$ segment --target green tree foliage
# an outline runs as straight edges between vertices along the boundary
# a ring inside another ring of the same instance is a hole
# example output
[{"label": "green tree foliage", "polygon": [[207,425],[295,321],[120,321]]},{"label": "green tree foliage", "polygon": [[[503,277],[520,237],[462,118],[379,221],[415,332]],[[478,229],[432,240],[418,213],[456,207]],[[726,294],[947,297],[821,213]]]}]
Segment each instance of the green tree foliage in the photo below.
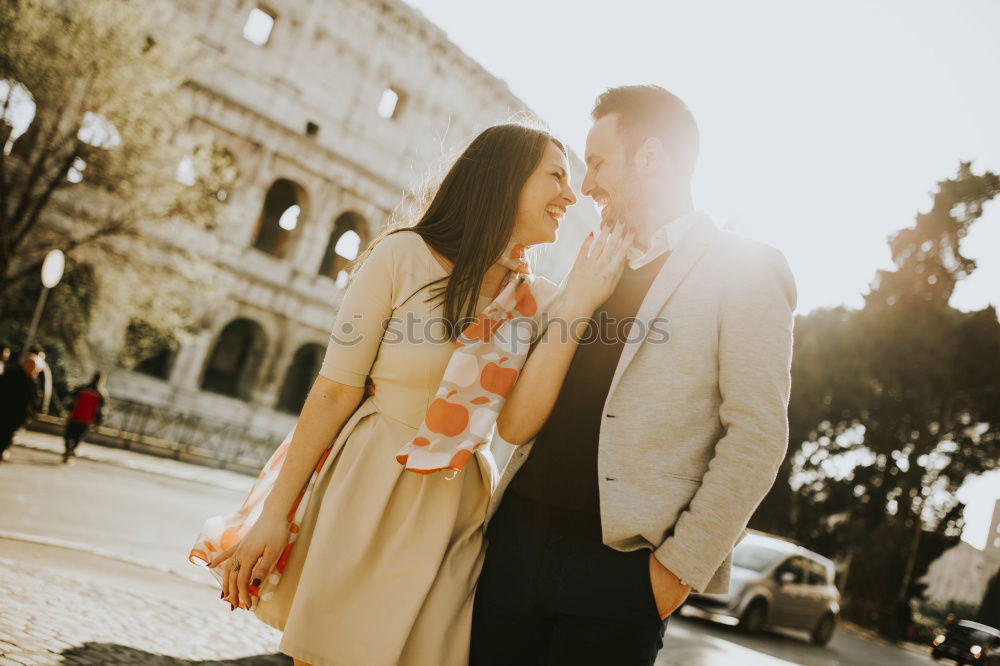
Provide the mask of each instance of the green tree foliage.
[{"label": "green tree foliage", "polygon": [[994,307],[965,313],[948,306],[956,284],[975,270],[975,262],[962,255],[960,243],[987,203],[1000,192],[1000,177],[992,173],[974,174],[969,164],[962,164],[956,177],[940,183],[930,211],[918,215],[915,224],[889,239],[896,270],[879,272],[861,310],[841,308],[819,310],[797,319],[790,412],[791,445],[779,481],[755,519],[754,526],[796,538],[823,552],[850,560],[846,584],[846,614],[868,625],[898,631],[899,607],[920,591],[915,582],[934,558],[960,537],[962,507],[954,495],[966,478],[996,468],[1000,454],[1000,327]]},{"label": "green tree foliage", "polygon": [[[167,2],[155,0],[0,0],[0,193],[0,314],[20,320],[32,309],[23,296],[34,288],[44,254],[55,247],[64,250],[70,264],[90,264],[99,272],[90,287],[102,290],[102,301],[119,300],[119,307],[131,309],[133,302],[173,302],[164,293],[191,291],[184,281],[199,272],[190,265],[199,261],[182,247],[184,235],[194,228],[212,227],[237,176],[231,155],[192,128],[187,103],[191,96],[184,84],[202,54],[186,36]],[[170,308],[143,308],[145,330],[163,331],[178,318]],[[48,313],[41,331],[74,348],[71,332],[48,320]],[[82,330],[88,323],[71,303],[61,303],[70,309],[60,317]],[[47,313],[59,308],[61,300],[55,297]]]}]

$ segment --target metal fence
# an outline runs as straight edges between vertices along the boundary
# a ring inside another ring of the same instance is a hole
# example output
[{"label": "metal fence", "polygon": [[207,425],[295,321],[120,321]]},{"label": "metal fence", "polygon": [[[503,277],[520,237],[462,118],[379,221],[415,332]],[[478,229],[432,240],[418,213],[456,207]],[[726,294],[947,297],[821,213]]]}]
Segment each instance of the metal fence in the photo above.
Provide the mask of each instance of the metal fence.
[{"label": "metal fence", "polygon": [[[251,432],[245,424],[210,419],[169,409],[116,398],[106,421],[87,436],[88,441],[107,444],[187,461],[256,474],[280,443],[280,439]],[[55,426],[65,422],[60,419],[46,418],[39,420]]]}]

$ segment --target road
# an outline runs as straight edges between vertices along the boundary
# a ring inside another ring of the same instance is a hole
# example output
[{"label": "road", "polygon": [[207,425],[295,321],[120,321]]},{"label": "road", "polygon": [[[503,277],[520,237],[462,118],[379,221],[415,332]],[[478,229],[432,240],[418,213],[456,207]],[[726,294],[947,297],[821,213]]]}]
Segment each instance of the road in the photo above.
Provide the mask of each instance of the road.
[{"label": "road", "polygon": [[[263,664],[286,663],[275,654],[278,634],[241,612],[222,611],[207,573],[185,562],[187,551],[204,518],[237,507],[252,480],[240,475],[88,445],[82,452],[89,457],[64,467],[55,453],[57,439],[31,432],[21,438],[36,448],[15,447],[11,461],[0,465],[0,557],[0,595],[20,602],[0,607],[0,663],[145,663],[188,664],[206,660],[216,663]],[[673,617],[670,622],[657,666],[731,665],[772,666],[803,664],[811,666],[931,664],[929,657],[867,639],[842,628],[827,648],[811,647],[802,636],[770,633],[750,638],[727,626],[692,617]],[[91,611],[60,616],[62,605],[50,606],[53,596]]]}]

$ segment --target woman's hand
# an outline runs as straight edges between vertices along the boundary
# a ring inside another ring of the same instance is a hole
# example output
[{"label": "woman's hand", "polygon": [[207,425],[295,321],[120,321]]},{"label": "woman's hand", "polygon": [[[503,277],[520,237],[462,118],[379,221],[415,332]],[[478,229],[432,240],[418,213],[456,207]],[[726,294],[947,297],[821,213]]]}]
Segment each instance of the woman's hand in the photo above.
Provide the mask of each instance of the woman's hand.
[{"label": "woman's hand", "polygon": [[288,523],[283,517],[269,514],[265,512],[237,544],[216,556],[209,564],[210,568],[223,567],[222,598],[230,602],[233,611],[237,607],[252,610],[254,598],[259,594],[259,586],[270,573],[288,541]]},{"label": "woman's hand", "polygon": [[634,239],[633,231],[626,232],[624,223],[618,222],[611,228],[602,228],[596,240],[591,232],[585,240],[567,279],[564,294],[564,301],[574,314],[590,315],[602,303],[609,297],[616,287],[625,266],[625,259]]}]

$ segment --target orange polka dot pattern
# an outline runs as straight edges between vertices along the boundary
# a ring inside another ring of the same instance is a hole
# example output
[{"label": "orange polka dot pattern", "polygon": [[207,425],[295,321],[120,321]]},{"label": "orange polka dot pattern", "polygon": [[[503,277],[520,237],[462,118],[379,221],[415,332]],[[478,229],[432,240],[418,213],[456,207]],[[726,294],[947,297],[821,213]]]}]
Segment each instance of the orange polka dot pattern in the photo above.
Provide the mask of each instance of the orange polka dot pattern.
[{"label": "orange polka dot pattern", "polygon": [[514,244],[501,262],[513,271],[513,276],[489,305],[461,333],[444,372],[441,383],[414,438],[405,444],[396,457],[406,470],[426,474],[448,470],[454,475],[461,471],[477,449],[489,443],[498,415],[512,390],[530,347],[539,332],[538,313],[551,305],[555,295],[550,283],[538,280],[531,274],[522,246]]}]

